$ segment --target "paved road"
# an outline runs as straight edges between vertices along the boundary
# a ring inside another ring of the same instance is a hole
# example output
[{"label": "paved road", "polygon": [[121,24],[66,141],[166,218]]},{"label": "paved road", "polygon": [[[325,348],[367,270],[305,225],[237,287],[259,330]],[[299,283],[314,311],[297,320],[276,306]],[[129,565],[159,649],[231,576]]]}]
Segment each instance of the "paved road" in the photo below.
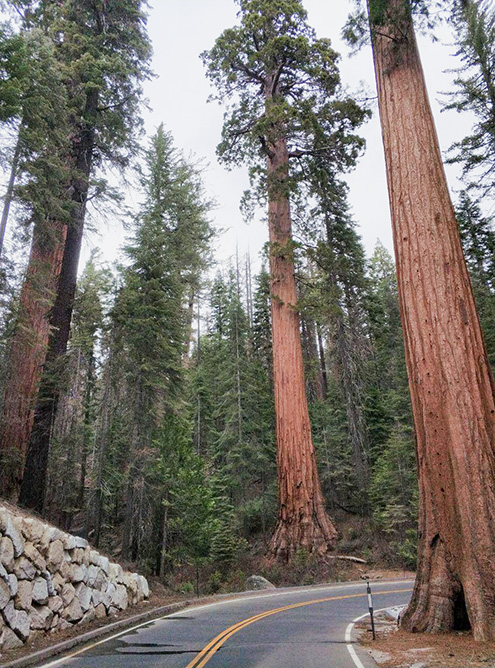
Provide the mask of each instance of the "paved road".
[{"label": "paved road", "polygon": [[[344,585],[331,585],[281,590],[253,595],[188,609],[142,626],[82,650],[77,654],[44,664],[44,668],[191,668],[321,668],[371,668],[375,663],[357,648],[360,660],[353,660],[344,637],[349,623],[367,611],[366,587],[364,582]],[[404,581],[390,581],[373,583],[375,609],[407,603],[413,583]]]}]

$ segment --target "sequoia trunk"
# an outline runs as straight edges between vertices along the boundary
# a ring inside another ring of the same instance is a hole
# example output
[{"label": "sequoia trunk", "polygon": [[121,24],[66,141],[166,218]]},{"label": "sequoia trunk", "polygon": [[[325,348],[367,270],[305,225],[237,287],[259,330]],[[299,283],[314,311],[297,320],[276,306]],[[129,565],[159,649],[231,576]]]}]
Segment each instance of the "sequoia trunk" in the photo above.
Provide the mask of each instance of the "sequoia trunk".
[{"label": "sequoia trunk", "polygon": [[18,500],[27,450],[34,417],[34,405],[42,369],[45,359],[50,330],[49,321],[49,314],[55,291],[57,277],[60,271],[66,232],[65,226],[52,223],[49,230],[37,224],[34,229],[29,261],[21,293],[18,320],[11,346],[5,387],[0,435],[0,495],[14,503]]},{"label": "sequoia trunk", "polygon": [[285,139],[279,138],[272,146],[268,160],[270,253],[274,386],[275,397],[279,502],[278,522],[270,545],[270,551],[274,556],[289,560],[299,548],[324,553],[335,544],[337,533],[326,512],[318,474],[310,424],[306,392],[294,269],[290,211],[287,188],[289,158]]},{"label": "sequoia trunk", "polygon": [[60,274],[57,284],[56,297],[50,321],[51,330],[45,367],[42,376],[22,485],[20,501],[26,507],[42,512],[44,503],[51,432],[59,398],[60,388],[60,364],[67,350],[77,282],[77,275],[82,243],[90,176],[92,168],[95,137],[95,120],[98,104],[98,92],[91,89],[87,96],[85,114],[86,121],[79,130],[73,141],[73,159],[76,172],[71,184],[72,198],[74,205],[72,219],[69,224]]},{"label": "sequoia trunk", "polygon": [[391,0],[388,4],[388,20],[373,35],[374,56],[393,226],[401,313],[417,440],[420,499],[418,572],[412,601],[403,618],[405,630],[435,632],[464,627],[468,617],[476,640],[495,640],[495,412],[494,387],[453,209],[450,199],[410,14],[402,0]]}]

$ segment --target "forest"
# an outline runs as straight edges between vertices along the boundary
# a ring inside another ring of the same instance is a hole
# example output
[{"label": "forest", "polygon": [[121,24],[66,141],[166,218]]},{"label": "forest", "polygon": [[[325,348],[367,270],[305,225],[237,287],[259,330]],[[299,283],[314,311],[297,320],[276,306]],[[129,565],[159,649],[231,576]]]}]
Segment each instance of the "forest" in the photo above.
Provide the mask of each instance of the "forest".
[{"label": "forest", "polygon": [[[213,102],[221,105],[225,121],[217,139],[217,161],[227,169],[243,167],[251,184],[238,205],[246,220],[262,215],[270,236],[259,259],[232,247],[229,262],[218,260],[217,201],[212,197],[204,162],[180,146],[167,128],[166,102],[161,125],[144,132],[145,86],[155,75],[145,0],[10,0],[0,3],[0,108],[2,188],[0,232],[0,498],[35,513],[151,576],[173,591],[202,593],[231,592],[254,570],[276,584],[312,584],[330,577],[345,577],[345,557],[357,557],[371,567],[417,571],[413,599],[402,621],[405,629],[423,631],[453,630],[465,619],[477,640],[495,640],[495,389],[492,373],[495,357],[495,6],[488,0],[371,0],[357,3],[341,31],[352,49],[369,49],[376,70],[377,100],[352,93],[340,75],[340,56],[326,37],[318,37],[301,0],[235,0],[237,19],[200,55]],[[371,116],[380,116],[396,257],[378,240],[372,254],[366,252],[349,199],[348,177],[366,151],[363,129]],[[471,130],[441,154],[414,32],[431,34],[446,24],[454,35],[457,66],[442,104],[466,117]],[[95,247],[84,262],[84,240],[101,218],[90,213],[97,210],[125,225],[114,265]],[[448,189],[443,163],[459,165],[463,189]]]}]

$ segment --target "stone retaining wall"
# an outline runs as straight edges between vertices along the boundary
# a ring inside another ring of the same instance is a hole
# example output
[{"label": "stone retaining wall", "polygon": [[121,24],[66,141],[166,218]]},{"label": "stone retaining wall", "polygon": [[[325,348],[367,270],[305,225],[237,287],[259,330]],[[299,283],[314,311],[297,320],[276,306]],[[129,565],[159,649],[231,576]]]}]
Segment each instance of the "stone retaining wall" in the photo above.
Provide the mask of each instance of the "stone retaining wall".
[{"label": "stone retaining wall", "polygon": [[90,548],[86,540],[63,532],[34,518],[22,516],[9,508],[0,507],[0,651],[16,648],[40,635],[66,629],[74,625],[109,616],[140,602],[149,596],[148,580],[137,574],[123,571],[122,567]]}]

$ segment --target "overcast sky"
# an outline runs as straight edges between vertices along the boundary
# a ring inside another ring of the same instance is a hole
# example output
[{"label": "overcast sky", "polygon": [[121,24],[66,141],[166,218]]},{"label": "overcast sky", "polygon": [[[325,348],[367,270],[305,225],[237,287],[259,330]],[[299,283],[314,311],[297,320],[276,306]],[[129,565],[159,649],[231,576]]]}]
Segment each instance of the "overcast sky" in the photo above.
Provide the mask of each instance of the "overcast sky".
[{"label": "overcast sky", "polygon": [[[151,133],[162,122],[173,135],[178,148],[206,161],[205,183],[208,193],[218,204],[213,214],[216,227],[226,230],[216,243],[218,259],[222,261],[235,255],[237,244],[241,254],[249,250],[255,258],[268,237],[263,222],[244,224],[239,211],[239,201],[248,183],[245,169],[227,171],[216,163],[215,150],[221,134],[223,110],[217,103],[206,103],[210,89],[199,54],[212,46],[217,36],[226,28],[236,23],[236,5],[233,0],[152,0],[149,17],[149,30],[154,50],[154,68],[157,78],[147,84],[145,92],[152,110],[145,115],[147,132]],[[367,149],[357,168],[348,178],[352,211],[369,256],[378,238],[392,251],[392,242],[383,156],[378,114],[375,107],[373,119],[361,131],[367,142]],[[370,48],[365,48],[357,56],[349,57],[349,50],[340,38],[340,33],[352,4],[351,0],[304,0],[310,22],[320,37],[329,37],[334,47],[342,56],[340,63],[343,84],[352,91],[360,88],[363,82],[371,95],[375,95],[373,67]],[[421,52],[432,104],[436,118],[442,151],[469,132],[469,119],[454,112],[440,114],[439,93],[450,88],[452,75],[444,71],[456,66],[449,32],[445,28],[436,35],[440,39],[435,44],[428,38],[420,38]],[[90,247],[99,246],[107,259],[113,260],[123,240],[123,232],[119,225],[110,225],[100,237],[90,234],[85,251],[86,257]],[[451,187],[457,187],[454,169],[448,168]]]}]

